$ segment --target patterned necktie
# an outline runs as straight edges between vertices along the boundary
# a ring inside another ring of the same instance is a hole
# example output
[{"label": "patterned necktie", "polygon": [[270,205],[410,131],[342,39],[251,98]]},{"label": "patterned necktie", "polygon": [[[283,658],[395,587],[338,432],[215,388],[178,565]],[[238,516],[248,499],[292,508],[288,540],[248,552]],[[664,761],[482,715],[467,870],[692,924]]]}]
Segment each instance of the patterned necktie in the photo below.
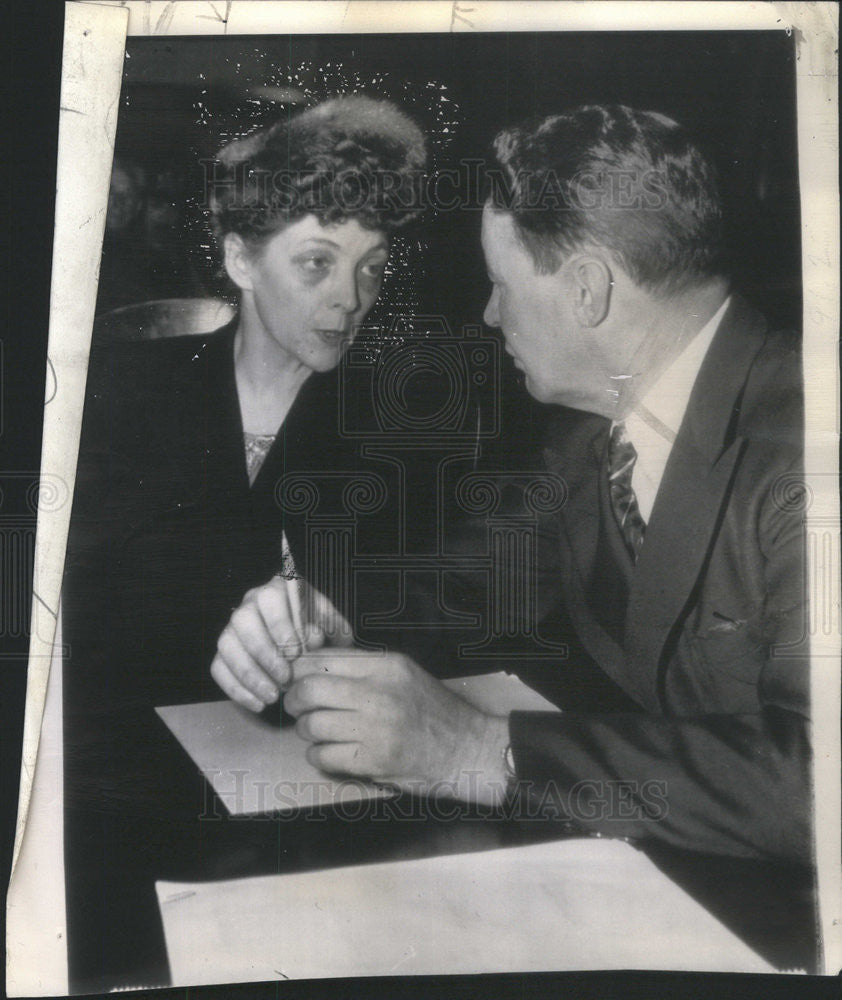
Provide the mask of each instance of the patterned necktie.
[{"label": "patterned necktie", "polygon": [[636,451],[626,434],[625,424],[619,422],[612,430],[609,443],[608,456],[608,480],[611,505],[625,542],[632,558],[635,563],[642,546],[646,524],[640,512],[636,496],[632,487],[632,473],[637,457]]}]

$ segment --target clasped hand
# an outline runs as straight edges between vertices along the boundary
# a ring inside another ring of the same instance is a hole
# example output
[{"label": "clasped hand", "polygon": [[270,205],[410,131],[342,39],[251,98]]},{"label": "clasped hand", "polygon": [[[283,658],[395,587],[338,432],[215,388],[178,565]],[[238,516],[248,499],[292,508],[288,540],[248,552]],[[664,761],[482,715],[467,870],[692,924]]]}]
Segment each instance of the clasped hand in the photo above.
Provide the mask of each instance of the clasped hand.
[{"label": "clasped hand", "polygon": [[[284,709],[296,719],[296,731],[309,742],[307,760],[323,771],[367,778],[409,790],[442,793],[485,802],[498,802],[504,792],[503,750],[508,738],[507,719],[485,714],[458,697],[404,655],[350,649],[350,630],[340,615],[341,627],[329,633],[320,625],[310,625],[302,636],[295,628],[287,589],[283,580],[276,579],[247,593],[220,637],[210,673],[233,701],[257,712],[284,693]],[[336,613],[321,594],[322,609]]]},{"label": "clasped hand", "polygon": [[217,652],[211,666],[211,676],[230,698],[247,709],[258,712],[277,700],[281,691],[286,689],[292,680],[291,663],[304,652],[320,648],[326,644],[335,647],[350,647],[353,643],[352,628],[326,597],[311,587],[307,588],[308,615],[306,624],[301,625],[290,588],[298,583],[276,576],[267,583],[248,591],[239,606],[233,610],[228,623],[218,639]]}]

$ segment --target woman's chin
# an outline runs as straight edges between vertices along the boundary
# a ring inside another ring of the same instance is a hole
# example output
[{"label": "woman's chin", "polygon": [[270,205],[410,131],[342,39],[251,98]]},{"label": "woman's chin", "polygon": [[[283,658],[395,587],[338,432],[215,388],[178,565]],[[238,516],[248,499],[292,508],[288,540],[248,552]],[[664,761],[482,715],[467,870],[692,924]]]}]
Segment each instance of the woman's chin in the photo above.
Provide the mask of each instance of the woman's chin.
[{"label": "woman's chin", "polygon": [[353,338],[347,335],[327,335],[319,333],[317,337],[317,343],[312,353],[311,367],[316,371],[324,372],[330,370],[338,365],[342,357],[350,345]]},{"label": "woman's chin", "polygon": [[307,366],[315,373],[325,373],[335,369],[338,365],[344,353],[344,346],[338,346],[332,350],[321,350],[315,353],[307,360]]}]

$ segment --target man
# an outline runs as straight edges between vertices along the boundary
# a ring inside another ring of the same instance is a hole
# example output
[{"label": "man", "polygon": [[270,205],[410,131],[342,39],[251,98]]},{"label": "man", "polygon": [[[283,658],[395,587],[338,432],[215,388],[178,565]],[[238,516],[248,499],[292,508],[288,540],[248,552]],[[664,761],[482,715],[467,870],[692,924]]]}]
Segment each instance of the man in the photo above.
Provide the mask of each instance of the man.
[{"label": "man", "polygon": [[[580,809],[572,817],[581,827],[613,835],[646,836],[705,852],[811,859],[811,795],[805,619],[803,511],[797,502],[802,456],[801,373],[796,342],[776,332],[729,286],[722,259],[721,205],[712,168],[680,127],[661,115],[618,107],[587,107],[497,136],[491,193],[483,212],[482,245],[493,287],[484,320],[499,328],[532,396],[551,407],[545,465],[567,485],[562,512],[542,524],[541,606],[549,617],[565,608],[592,671],[603,673],[628,696],[631,710],[489,716],[466,705],[403,654],[340,656],[327,651],[298,658],[284,589],[275,582],[250,594],[222,635],[212,673],[230,697],[257,709],[289,684],[283,700],[318,767],[405,786],[445,783],[460,797],[496,804],[515,787]],[[634,808],[605,808],[608,789],[621,787]],[[655,781],[663,808],[648,813],[644,805]]]}]

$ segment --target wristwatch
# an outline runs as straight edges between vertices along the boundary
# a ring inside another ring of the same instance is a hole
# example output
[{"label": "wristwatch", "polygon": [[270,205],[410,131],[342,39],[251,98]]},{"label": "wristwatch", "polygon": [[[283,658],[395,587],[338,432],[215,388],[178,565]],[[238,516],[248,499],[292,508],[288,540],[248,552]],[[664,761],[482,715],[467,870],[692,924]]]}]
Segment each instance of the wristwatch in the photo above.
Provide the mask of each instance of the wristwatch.
[{"label": "wristwatch", "polygon": [[517,779],[517,775],[513,751],[511,744],[509,742],[503,750],[503,763],[504,771],[507,781],[508,791],[511,792]]}]

